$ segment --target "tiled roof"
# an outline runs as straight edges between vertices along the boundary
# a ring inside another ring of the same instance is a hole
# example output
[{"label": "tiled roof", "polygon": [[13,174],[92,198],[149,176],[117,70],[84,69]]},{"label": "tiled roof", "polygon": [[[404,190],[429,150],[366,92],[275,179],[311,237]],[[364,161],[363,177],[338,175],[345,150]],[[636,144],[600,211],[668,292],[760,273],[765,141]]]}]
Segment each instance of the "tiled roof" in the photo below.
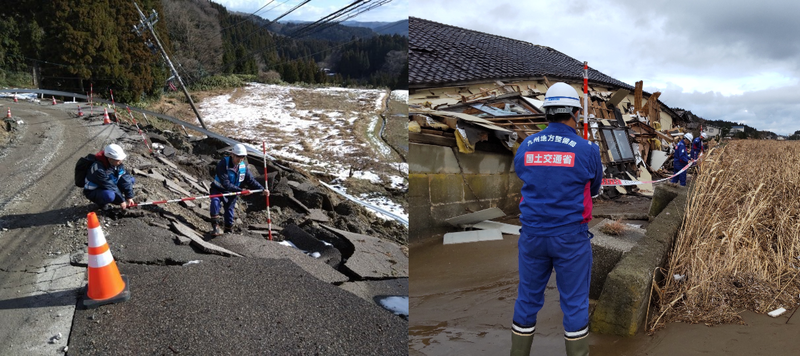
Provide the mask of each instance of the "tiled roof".
[{"label": "tiled roof", "polygon": [[[549,47],[461,28],[418,18],[409,17],[409,86],[418,88],[469,82],[517,79],[546,76],[561,79],[583,80],[583,62],[577,60]],[[633,91],[632,86],[597,71],[589,67],[589,83],[600,83]]]}]

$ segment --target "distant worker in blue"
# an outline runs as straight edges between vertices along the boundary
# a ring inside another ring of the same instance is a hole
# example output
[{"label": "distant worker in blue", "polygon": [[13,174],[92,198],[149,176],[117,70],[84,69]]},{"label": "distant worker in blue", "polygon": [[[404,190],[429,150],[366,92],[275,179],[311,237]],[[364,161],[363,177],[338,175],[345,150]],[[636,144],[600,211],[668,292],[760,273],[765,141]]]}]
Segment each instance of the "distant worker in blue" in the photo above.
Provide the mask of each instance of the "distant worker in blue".
[{"label": "distant worker in blue", "polygon": [[690,154],[690,158],[693,160],[697,160],[699,156],[704,150],[703,141],[706,139],[707,135],[706,133],[701,133],[701,135],[693,140],[692,142]]},{"label": "distant worker in blue", "polygon": [[[689,162],[690,158],[686,146],[686,142],[692,142],[694,136],[690,133],[686,133],[683,138],[677,143],[676,149],[674,153],[673,168],[675,174],[682,170]],[[677,175],[669,181],[676,184],[679,180],[681,186],[686,186],[686,181],[687,171],[683,171],[683,172]]]},{"label": "distant worker in blue", "polygon": [[529,355],[539,312],[544,304],[544,292],[553,269],[555,269],[565,332],[565,345],[568,356],[588,355],[589,290],[592,262],[592,254],[588,224],[592,217],[592,198],[600,193],[603,170],[598,146],[580,137],[576,132],[581,105],[576,90],[568,84],[559,82],[551,86],[546,93],[543,108],[550,123],[546,129],[525,139],[517,151],[514,162],[516,173],[523,182],[520,205],[522,229],[518,244],[519,254],[519,283],[513,318],[511,355]]},{"label": "distant worker in blue", "polygon": [[135,204],[133,200],[134,194],[133,187],[135,180],[126,170],[123,161],[127,156],[122,147],[116,144],[109,144],[105,148],[94,155],[94,161],[86,174],[83,192],[84,196],[96,204],[102,210],[107,210],[110,208],[109,204],[119,205],[123,210]]},{"label": "distant worker in blue", "polygon": [[[245,146],[242,144],[235,144],[231,152],[231,155],[220,160],[216,166],[214,180],[209,191],[211,195],[244,191],[241,187],[242,183],[254,190],[264,189],[263,195],[269,195],[269,191],[254,179],[247,167],[245,160],[247,153]],[[222,233],[219,228],[220,221],[219,216],[222,204],[225,208],[224,217],[224,232],[228,233],[232,232],[235,204],[237,200],[237,195],[225,197],[217,197],[211,198],[210,209],[212,228],[211,236],[220,236]]]}]

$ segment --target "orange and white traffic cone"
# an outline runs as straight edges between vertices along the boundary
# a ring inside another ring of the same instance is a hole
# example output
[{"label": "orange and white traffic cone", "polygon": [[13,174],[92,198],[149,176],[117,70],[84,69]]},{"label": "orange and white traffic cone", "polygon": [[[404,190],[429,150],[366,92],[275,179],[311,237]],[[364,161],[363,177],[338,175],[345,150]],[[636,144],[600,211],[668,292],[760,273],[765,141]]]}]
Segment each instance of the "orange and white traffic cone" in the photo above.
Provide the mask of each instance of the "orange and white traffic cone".
[{"label": "orange and white traffic cone", "polygon": [[13,100],[16,104],[18,101],[17,96],[15,92],[14,94]]},{"label": "orange and white traffic cone", "polygon": [[7,111],[7,118],[12,118],[10,107],[9,107]]},{"label": "orange and white traffic cone", "polygon": [[56,105],[57,103],[55,98],[54,97],[53,95],[52,98],[52,105]]},{"label": "orange and white traffic cone", "polygon": [[86,298],[83,299],[83,305],[87,308],[94,308],[101,305],[125,301],[131,298],[127,278],[121,275],[111,253],[95,212],[90,212],[87,217],[88,233],[88,280]]},{"label": "orange and white traffic cone", "polygon": [[106,108],[104,108],[104,117],[103,124],[111,124],[111,122]]},{"label": "orange and white traffic cone", "polygon": [[82,117],[83,115],[82,111],[80,106],[78,105],[77,107],[78,111],[77,115],[79,116],[77,117]]}]

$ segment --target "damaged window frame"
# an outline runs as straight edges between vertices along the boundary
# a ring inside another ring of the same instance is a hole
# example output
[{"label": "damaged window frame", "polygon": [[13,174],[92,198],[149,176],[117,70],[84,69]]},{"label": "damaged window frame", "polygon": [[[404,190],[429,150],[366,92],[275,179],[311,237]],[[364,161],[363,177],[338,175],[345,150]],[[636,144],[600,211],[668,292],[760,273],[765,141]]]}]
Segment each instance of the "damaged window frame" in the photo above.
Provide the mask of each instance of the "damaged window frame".
[{"label": "damaged window frame", "polygon": [[[636,158],[630,139],[630,133],[628,128],[612,127],[600,127],[602,139],[606,144],[607,149],[611,152],[611,157],[614,162],[633,162]],[[621,137],[625,138],[626,142],[623,144],[619,143]]]}]

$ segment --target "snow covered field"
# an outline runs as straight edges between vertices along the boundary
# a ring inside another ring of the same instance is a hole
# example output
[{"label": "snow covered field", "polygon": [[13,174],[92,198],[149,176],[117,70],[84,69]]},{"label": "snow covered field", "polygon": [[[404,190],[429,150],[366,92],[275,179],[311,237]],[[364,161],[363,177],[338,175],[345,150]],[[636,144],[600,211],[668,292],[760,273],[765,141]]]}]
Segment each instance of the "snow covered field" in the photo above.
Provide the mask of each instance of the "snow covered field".
[{"label": "snow covered field", "polygon": [[[210,130],[253,145],[260,152],[261,142],[266,141],[268,154],[293,163],[309,171],[338,178],[333,183],[344,190],[340,183],[352,177],[367,180],[373,183],[399,189],[407,187],[408,165],[395,158],[391,149],[379,137],[382,121],[379,114],[383,110],[387,92],[382,90],[335,88],[306,88],[252,83],[229,94],[210,97],[199,103],[199,110]],[[408,219],[408,214],[398,202],[394,202],[384,197],[369,197],[363,195],[358,197]],[[390,100],[407,102],[408,91],[395,91],[390,93]]]}]

